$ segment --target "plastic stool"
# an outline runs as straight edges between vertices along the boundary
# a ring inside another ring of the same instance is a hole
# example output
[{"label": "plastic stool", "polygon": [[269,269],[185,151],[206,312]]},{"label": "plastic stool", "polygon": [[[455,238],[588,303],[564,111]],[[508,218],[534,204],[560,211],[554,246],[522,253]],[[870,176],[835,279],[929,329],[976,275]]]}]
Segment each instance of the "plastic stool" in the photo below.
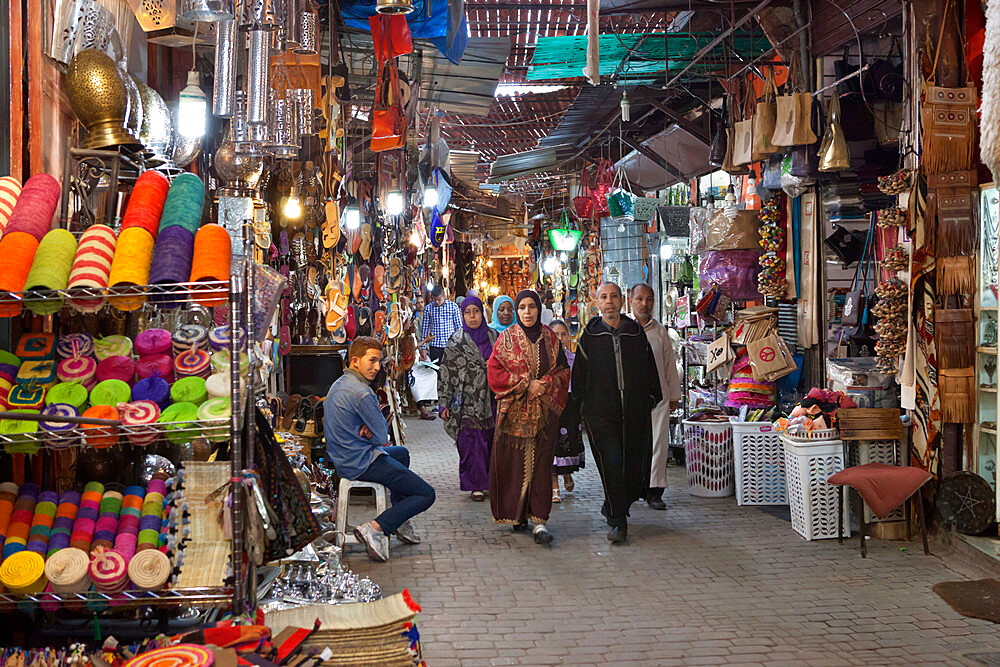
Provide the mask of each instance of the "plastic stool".
[{"label": "plastic stool", "polygon": [[[353,532],[353,526],[347,524],[351,490],[360,489],[372,489],[375,495],[377,515],[381,514],[388,509],[388,491],[383,485],[364,481],[353,481],[342,478],[339,483],[336,531],[344,536],[345,544],[355,544],[359,543]],[[382,537],[385,554],[389,553],[389,537],[384,535]]]}]

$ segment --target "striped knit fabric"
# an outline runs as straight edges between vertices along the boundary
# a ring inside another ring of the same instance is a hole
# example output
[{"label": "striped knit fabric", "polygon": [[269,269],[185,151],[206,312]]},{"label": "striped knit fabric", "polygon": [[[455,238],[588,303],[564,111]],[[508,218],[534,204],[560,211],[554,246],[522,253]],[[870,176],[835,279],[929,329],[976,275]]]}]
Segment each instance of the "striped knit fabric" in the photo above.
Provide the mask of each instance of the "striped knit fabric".
[{"label": "striped knit fabric", "polygon": [[[116,243],[115,232],[105,225],[93,225],[81,236],[78,248],[74,258],[68,284],[69,288],[80,287],[93,287],[102,288],[107,287]],[[96,312],[104,303],[104,298],[81,298],[72,299],[71,303],[75,309],[81,312]]]}]

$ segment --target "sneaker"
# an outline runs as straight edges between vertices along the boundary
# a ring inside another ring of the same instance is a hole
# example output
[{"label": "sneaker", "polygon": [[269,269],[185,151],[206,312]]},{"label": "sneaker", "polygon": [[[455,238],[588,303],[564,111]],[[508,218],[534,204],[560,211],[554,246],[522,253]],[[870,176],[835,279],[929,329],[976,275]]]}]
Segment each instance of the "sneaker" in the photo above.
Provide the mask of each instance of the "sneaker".
[{"label": "sneaker", "polygon": [[553,541],[553,535],[547,530],[546,526],[541,524],[535,526],[533,530],[533,537],[536,544],[544,545],[549,544]]},{"label": "sneaker", "polygon": [[389,559],[387,549],[384,545],[383,540],[384,535],[380,530],[376,530],[371,522],[367,522],[354,528],[353,534],[359,542],[365,545],[367,553],[370,559],[379,562],[385,562]]},{"label": "sneaker", "polygon": [[401,542],[413,545],[418,544],[422,541],[415,533],[412,526],[408,520],[400,526],[394,534]]}]

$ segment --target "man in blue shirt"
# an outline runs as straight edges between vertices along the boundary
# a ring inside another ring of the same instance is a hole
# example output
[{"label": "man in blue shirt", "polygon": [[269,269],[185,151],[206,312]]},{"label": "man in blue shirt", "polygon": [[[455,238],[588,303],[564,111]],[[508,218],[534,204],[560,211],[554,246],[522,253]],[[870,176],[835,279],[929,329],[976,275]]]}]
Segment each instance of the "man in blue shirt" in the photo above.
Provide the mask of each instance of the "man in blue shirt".
[{"label": "man in blue shirt", "polygon": [[331,387],[324,401],[324,431],[328,453],[338,474],[343,478],[377,483],[389,488],[391,507],[374,519],[355,528],[354,535],[364,545],[370,558],[381,563],[387,561],[388,555],[382,545],[381,535],[394,535],[407,544],[420,543],[409,523],[410,518],[428,509],[436,499],[433,488],[409,469],[409,452],[403,446],[388,446],[388,424],[380,409],[378,399],[370,385],[381,369],[382,346],[375,338],[357,336],[348,350],[349,368]]},{"label": "man in blue shirt", "polygon": [[462,316],[458,304],[452,301],[448,301],[444,289],[438,284],[431,292],[432,302],[424,307],[422,319],[420,347],[429,342],[429,357],[435,363],[439,363],[442,357],[448,341],[454,331],[462,328]]}]

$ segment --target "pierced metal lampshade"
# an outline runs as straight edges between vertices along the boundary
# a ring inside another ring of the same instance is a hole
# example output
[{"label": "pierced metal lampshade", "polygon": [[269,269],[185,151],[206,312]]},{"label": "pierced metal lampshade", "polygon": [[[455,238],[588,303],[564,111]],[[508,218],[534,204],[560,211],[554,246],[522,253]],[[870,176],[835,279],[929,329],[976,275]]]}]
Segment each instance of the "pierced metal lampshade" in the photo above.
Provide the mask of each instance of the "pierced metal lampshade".
[{"label": "pierced metal lampshade", "polygon": [[378,0],[376,6],[376,12],[383,14],[410,14],[414,9],[412,0]]},{"label": "pierced metal lampshade", "polygon": [[252,126],[247,122],[246,113],[246,102],[245,91],[237,90],[235,94],[234,111],[230,124],[231,141],[234,151],[241,155],[259,155],[261,151],[260,145],[263,137],[256,137],[251,133],[251,128],[267,129],[265,125],[256,125]]},{"label": "pierced metal lampshade", "polygon": [[96,149],[120,145],[135,145],[139,142],[124,127],[129,108],[129,98],[128,91],[118,68],[112,59],[100,51],[89,49],[77,54],[70,60],[65,77],[67,96],[76,115],[87,129],[87,137],[82,143],[83,148]]},{"label": "pierced metal lampshade", "polygon": [[213,114],[218,117],[229,118],[233,116],[234,111],[236,80],[236,37],[238,32],[235,19],[218,22],[215,40],[215,78],[213,92]]},{"label": "pierced metal lampshade", "polygon": [[291,100],[294,105],[296,116],[296,122],[299,135],[312,135],[317,133],[314,122],[315,94],[313,89],[304,88],[302,89],[290,89],[286,91],[286,100]]},{"label": "pierced metal lampshade", "polygon": [[246,87],[247,111],[247,122],[252,125],[259,125],[267,122],[268,114],[269,68],[268,39],[268,31],[261,29],[251,29],[249,33],[248,67]]},{"label": "pierced metal lampshade", "polygon": [[223,21],[234,18],[234,5],[233,0],[178,0],[178,18],[193,21],[216,22]]},{"label": "pierced metal lampshade", "polygon": [[295,49],[299,48],[300,32],[300,0],[283,0],[283,10],[281,15],[284,17],[286,28],[286,40],[288,48]]},{"label": "pierced metal lampshade", "polygon": [[214,156],[214,167],[216,173],[225,185],[218,192],[219,196],[241,197],[252,196],[263,171],[263,157],[259,155],[251,155],[241,154],[237,152],[231,140],[227,140],[223,145],[218,148]]},{"label": "pierced metal lampshade", "polygon": [[275,24],[278,14],[276,6],[281,0],[244,0],[241,4],[242,18],[242,24],[253,28],[271,26]]},{"label": "pierced metal lampshade", "polygon": [[138,141],[143,119],[143,105],[139,90],[132,77],[128,72],[124,63],[119,65],[119,73],[126,88],[129,100],[128,112],[125,125],[128,132]]},{"label": "pierced metal lampshade", "polygon": [[270,131],[268,139],[263,148],[273,156],[283,159],[292,159],[297,156],[299,150],[296,107],[294,101],[290,99],[278,99],[276,95],[272,94],[268,126]]},{"label": "pierced metal lampshade", "polygon": [[286,37],[287,33],[286,28],[283,22],[279,21],[272,26],[270,33],[269,51],[270,55],[280,55],[286,52],[289,48]]},{"label": "pierced metal lampshade", "polygon": [[150,163],[154,165],[167,163],[172,160],[174,138],[173,125],[169,109],[160,95],[153,89],[137,78],[132,77],[133,81],[138,89],[143,109],[142,122],[139,132],[139,138],[141,142],[151,153]]},{"label": "pierced metal lampshade", "polygon": [[61,64],[67,64],[75,54],[87,49],[94,49],[110,54],[112,40],[117,38],[114,14],[94,0],[60,0],[56,3],[53,20],[52,35],[48,55]]},{"label": "pierced metal lampshade", "polygon": [[299,12],[298,28],[299,32],[298,37],[298,47],[294,49],[295,54],[308,55],[315,55],[318,51],[318,33],[319,23],[317,10]]}]

